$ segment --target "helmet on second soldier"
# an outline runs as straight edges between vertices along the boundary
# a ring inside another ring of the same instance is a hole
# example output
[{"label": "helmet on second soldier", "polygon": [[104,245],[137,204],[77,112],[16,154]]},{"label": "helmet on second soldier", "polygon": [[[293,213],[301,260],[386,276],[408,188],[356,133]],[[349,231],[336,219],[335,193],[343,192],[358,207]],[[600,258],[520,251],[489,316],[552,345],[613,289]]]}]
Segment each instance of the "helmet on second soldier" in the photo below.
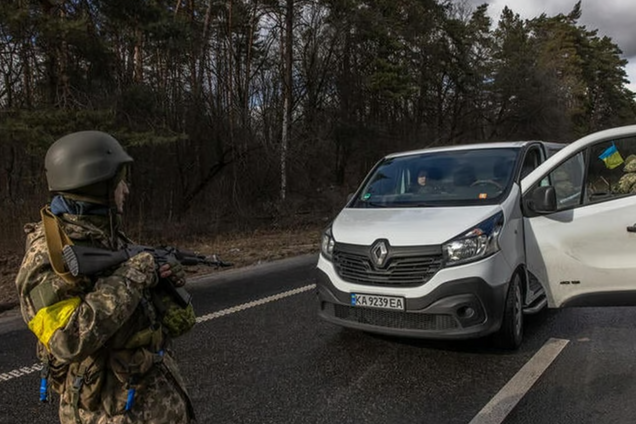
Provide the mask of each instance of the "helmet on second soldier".
[{"label": "helmet on second soldier", "polygon": [[106,133],[98,131],[81,131],[64,136],[52,144],[48,150],[45,159],[45,169],[49,192],[62,192],[94,194],[97,188],[106,187],[110,185],[109,190],[116,188],[111,184],[126,166],[134,160],[126,153],[120,143],[113,137]]}]

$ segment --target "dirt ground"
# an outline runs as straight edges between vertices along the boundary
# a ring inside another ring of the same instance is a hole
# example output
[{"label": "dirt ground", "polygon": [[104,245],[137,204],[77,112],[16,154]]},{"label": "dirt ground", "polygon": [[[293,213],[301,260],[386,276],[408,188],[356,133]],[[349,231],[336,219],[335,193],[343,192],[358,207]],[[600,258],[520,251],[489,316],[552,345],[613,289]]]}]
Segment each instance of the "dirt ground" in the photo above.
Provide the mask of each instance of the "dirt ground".
[{"label": "dirt ground", "polygon": [[[318,253],[320,236],[320,228],[309,228],[311,229],[276,231],[257,231],[252,233],[219,237],[214,240],[206,240],[186,241],[175,245],[182,249],[196,252],[205,255],[217,254],[223,261],[233,263],[232,268],[243,267],[309,253]],[[5,251],[0,253],[0,313],[16,308],[18,304],[17,293],[14,281],[22,259],[23,251]],[[204,266],[195,266],[186,268],[189,276],[203,275],[209,273],[223,272],[223,270],[217,270]]]}]

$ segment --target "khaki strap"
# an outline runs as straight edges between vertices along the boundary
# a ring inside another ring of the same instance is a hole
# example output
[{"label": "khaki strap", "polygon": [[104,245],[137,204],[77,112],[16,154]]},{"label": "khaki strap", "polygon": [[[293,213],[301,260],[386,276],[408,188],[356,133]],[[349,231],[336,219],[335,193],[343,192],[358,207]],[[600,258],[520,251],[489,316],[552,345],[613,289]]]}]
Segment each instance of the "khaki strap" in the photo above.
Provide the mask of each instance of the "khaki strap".
[{"label": "khaki strap", "polygon": [[62,229],[57,218],[51,211],[48,206],[41,209],[41,214],[48,251],[49,259],[52,267],[56,274],[69,283],[74,283],[79,280],[71,274],[66,265],[63,259],[62,251],[64,246],[74,244]]}]

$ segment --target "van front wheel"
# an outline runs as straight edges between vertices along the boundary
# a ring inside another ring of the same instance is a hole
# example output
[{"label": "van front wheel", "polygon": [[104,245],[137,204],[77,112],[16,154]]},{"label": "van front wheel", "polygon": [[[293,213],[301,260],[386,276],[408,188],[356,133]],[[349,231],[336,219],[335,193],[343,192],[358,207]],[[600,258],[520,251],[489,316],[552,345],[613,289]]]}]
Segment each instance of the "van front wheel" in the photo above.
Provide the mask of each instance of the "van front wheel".
[{"label": "van front wheel", "polygon": [[500,329],[494,336],[494,343],[496,347],[513,350],[518,348],[521,344],[523,337],[523,303],[521,283],[521,279],[519,275],[515,273],[509,284],[502,321],[502,325]]}]

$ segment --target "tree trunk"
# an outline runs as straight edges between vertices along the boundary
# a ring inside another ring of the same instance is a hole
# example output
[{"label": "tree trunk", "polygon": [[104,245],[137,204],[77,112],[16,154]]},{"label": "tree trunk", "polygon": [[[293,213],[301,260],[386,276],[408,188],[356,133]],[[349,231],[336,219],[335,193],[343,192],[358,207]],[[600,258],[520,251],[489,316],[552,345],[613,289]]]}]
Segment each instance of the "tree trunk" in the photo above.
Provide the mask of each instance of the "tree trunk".
[{"label": "tree trunk", "polygon": [[143,32],[138,26],[135,30],[135,42],[133,58],[134,64],[134,74],[133,78],[134,82],[139,83],[143,83]]},{"label": "tree trunk", "polygon": [[249,131],[250,125],[250,110],[249,106],[250,102],[250,93],[251,71],[252,51],[254,39],[254,33],[255,17],[257,13],[258,5],[258,1],[254,0],[253,13],[250,18],[250,22],[247,30],[249,31],[246,56],[245,71],[244,94],[243,102],[242,121],[243,127]]},{"label": "tree trunk", "polygon": [[292,77],[293,55],[293,18],[294,4],[293,0],[286,0],[285,36],[284,48],[285,50],[284,83],[284,95],[282,132],[281,147],[281,183],[280,198],[281,202],[285,201],[287,192],[287,159],[289,140],[291,136],[293,103],[292,98]]}]

